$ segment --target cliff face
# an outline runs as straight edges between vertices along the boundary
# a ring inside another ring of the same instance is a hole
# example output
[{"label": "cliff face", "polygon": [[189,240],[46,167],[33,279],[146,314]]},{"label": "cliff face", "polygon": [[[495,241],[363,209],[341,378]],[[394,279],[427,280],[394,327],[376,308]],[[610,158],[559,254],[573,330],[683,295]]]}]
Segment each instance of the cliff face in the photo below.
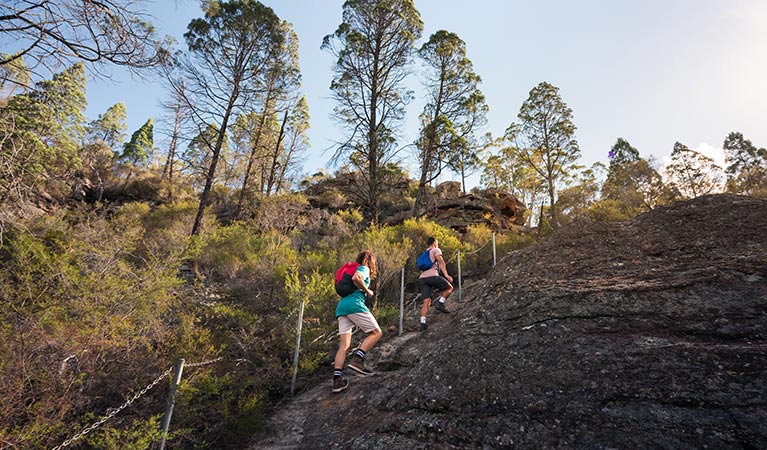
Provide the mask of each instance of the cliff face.
[{"label": "cliff face", "polygon": [[303,393],[273,416],[265,436],[260,436],[254,448],[659,448],[677,449],[730,448],[746,449],[767,448],[767,288],[767,201],[726,195],[704,197],[646,213],[629,222],[616,224],[573,224],[535,245],[504,257],[485,280],[465,288],[463,302],[452,301],[453,315],[433,317],[429,331],[419,334],[412,324],[403,336],[388,341],[372,352],[368,364],[379,373],[367,379],[348,374],[351,385],[344,393],[330,394],[330,380]]}]

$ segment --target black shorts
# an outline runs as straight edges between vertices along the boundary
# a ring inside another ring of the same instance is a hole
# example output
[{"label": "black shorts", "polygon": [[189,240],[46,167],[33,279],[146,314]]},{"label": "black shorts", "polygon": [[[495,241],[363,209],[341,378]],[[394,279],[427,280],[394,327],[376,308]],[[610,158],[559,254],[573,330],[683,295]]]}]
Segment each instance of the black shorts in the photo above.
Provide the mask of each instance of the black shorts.
[{"label": "black shorts", "polygon": [[432,298],[433,291],[441,292],[451,286],[449,282],[444,278],[440,276],[432,276],[434,277],[419,278],[419,284],[421,291],[421,299]]}]

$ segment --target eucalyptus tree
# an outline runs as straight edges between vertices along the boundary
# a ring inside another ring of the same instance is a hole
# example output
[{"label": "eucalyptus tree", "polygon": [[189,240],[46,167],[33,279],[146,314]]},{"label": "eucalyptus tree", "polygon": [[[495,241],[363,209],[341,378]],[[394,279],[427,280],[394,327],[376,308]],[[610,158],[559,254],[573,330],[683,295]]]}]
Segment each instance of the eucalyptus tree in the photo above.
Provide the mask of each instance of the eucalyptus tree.
[{"label": "eucalyptus tree", "polygon": [[[19,58],[14,61],[0,66],[0,107],[4,106],[12,96],[28,91],[31,86],[31,76],[25,65],[23,58]],[[7,54],[0,54],[0,59],[7,57]]]},{"label": "eucalyptus tree", "polygon": [[671,202],[676,195],[671,186],[665,184],[661,175],[657,170],[655,162],[652,158],[648,160],[641,157],[638,150],[623,138],[618,138],[608,153],[609,165],[607,178],[602,186],[601,197],[619,209],[623,217],[630,218],[642,212],[651,210],[657,206]]},{"label": "eucalyptus tree", "polygon": [[741,132],[731,132],[724,141],[723,147],[727,166],[725,170],[727,177],[726,187],[728,192],[747,195],[767,195],[767,148],[758,148],[749,140],[745,139]]},{"label": "eucalyptus tree", "polygon": [[404,117],[406,104],[413,98],[404,83],[410,71],[414,42],[421,37],[423,24],[412,0],[347,0],[343,5],[342,22],[334,33],[323,38],[322,48],[330,52],[336,59],[333,79],[330,88],[337,104],[334,110],[335,119],[347,126],[345,139],[339,143],[332,160],[337,162],[345,157],[358,172],[352,193],[363,205],[368,220],[377,223],[380,211],[379,198],[384,188],[385,177],[384,169],[396,154],[396,134]]},{"label": "eucalyptus tree", "polygon": [[[526,219],[531,220],[536,215],[534,207],[539,201],[540,196],[545,192],[546,188],[545,180],[539,174],[527,161],[525,152],[518,147],[519,139],[518,135],[519,131],[517,124],[512,124],[505,132],[503,137],[498,139],[492,146],[499,148],[497,152],[484,158],[481,181],[485,186],[498,188],[508,192],[516,197],[530,209],[531,215]],[[540,160],[536,164],[541,165]]]},{"label": "eucalyptus tree", "polygon": [[213,142],[210,163],[207,168],[198,208],[191,235],[199,234],[204,209],[208,204],[220,154],[226,139],[228,126],[233,119],[255,101],[263,90],[263,75],[285,38],[281,22],[272,9],[255,0],[233,0],[229,1],[209,1],[205,3],[205,18],[192,19],[184,36],[190,51],[178,57],[175,63],[184,77],[184,90],[177,89],[181,84],[180,80],[171,77],[171,83],[193,113],[193,119],[201,134],[211,124],[217,125],[217,134]]},{"label": "eucalyptus tree", "polygon": [[251,193],[254,176],[260,196],[267,196],[271,194],[280,170],[280,159],[283,155],[280,144],[281,138],[273,136],[283,130],[286,122],[303,97],[299,93],[301,82],[300,67],[298,61],[299,40],[290,23],[282,22],[279,26],[284,37],[275,48],[268,65],[263,74],[263,92],[259,100],[261,107],[256,115],[251,110],[245,120],[253,123],[244,123],[250,131],[247,136],[247,162],[241,186],[237,210],[238,215],[246,198]]},{"label": "eucalyptus tree", "polygon": [[427,92],[427,102],[421,115],[421,131],[417,146],[419,151],[420,175],[415,207],[416,212],[420,210],[425,198],[425,186],[435,180],[441,173],[444,163],[462,174],[462,186],[465,192],[465,171],[471,163],[473,135],[477,128],[485,124],[487,108],[484,96],[478,88],[481,78],[474,72],[472,63],[466,55],[466,45],[457,34],[439,29],[418,51],[426,67],[425,85]]},{"label": "eucalyptus tree", "polygon": [[165,53],[153,27],[147,20],[148,16],[142,6],[146,2],[142,0],[11,0],[0,3],[0,46],[8,53],[0,54],[0,68],[17,64],[23,59],[29,70],[39,73],[38,67],[46,68],[45,72],[56,72],[62,66],[70,66],[78,61],[92,64],[97,68],[109,63],[124,66],[132,70],[154,66],[160,62]]},{"label": "eucalyptus tree", "polygon": [[90,122],[87,128],[87,134],[91,140],[101,140],[108,146],[113,149],[121,145],[124,141],[126,137],[127,125],[126,126],[127,113],[126,108],[124,103],[120,102],[108,108],[104,114],[100,114],[96,119]]},{"label": "eucalyptus tree", "polygon": [[567,186],[559,191],[556,205],[559,212],[559,224],[565,224],[577,220],[587,219],[589,216],[589,209],[598,201],[601,188],[601,180],[607,169],[602,162],[597,162],[588,168],[579,167],[576,173],[571,176],[571,179]]},{"label": "eucalyptus tree", "polygon": [[561,98],[558,88],[546,82],[542,82],[531,90],[528,98],[521,107],[518,116],[519,124],[517,136],[519,140],[517,146],[521,151],[521,157],[545,182],[549,199],[551,223],[557,225],[556,198],[557,185],[567,177],[580,156],[580,150],[575,137],[576,127],[572,120],[572,111]]},{"label": "eucalyptus tree", "polygon": [[671,154],[671,161],[666,167],[666,172],[672,184],[684,198],[694,198],[714,192],[719,189],[721,176],[721,168],[714,163],[713,159],[702,154],[676,141]]},{"label": "eucalyptus tree", "polygon": [[627,163],[639,160],[640,159],[640,155],[637,149],[631,145],[628,141],[621,137],[618,137],[615,144],[614,144],[608,154],[610,173],[621,166]]},{"label": "eucalyptus tree", "polygon": [[154,147],[154,121],[150,117],[146,122],[133,133],[130,140],[123,145],[123,151],[119,158],[127,162],[132,166],[141,166],[147,164],[152,154]]},{"label": "eucalyptus tree", "polygon": [[185,94],[185,88],[183,83],[176,84],[176,89],[171,92],[171,99],[161,103],[161,107],[164,111],[160,121],[160,132],[168,138],[168,143],[161,177],[167,180],[169,189],[169,200],[173,203],[174,197],[174,181],[177,170],[177,164],[179,141],[183,139],[182,131],[189,122],[191,118],[191,113],[184,100]]},{"label": "eucalyptus tree", "polygon": [[115,149],[121,146],[125,140],[127,128],[126,122],[127,114],[124,103],[117,103],[106,110],[104,114],[100,114],[97,118],[89,123],[86,130],[87,136],[87,141],[83,146],[82,153],[83,165],[89,169],[88,178],[96,180],[96,200],[101,201],[104,191],[105,181],[112,172],[117,154]]},{"label": "eucalyptus tree", "polygon": [[[180,156],[182,164],[182,170],[189,178],[194,189],[201,189],[205,186],[213,157],[216,142],[220,131],[217,124],[209,124],[204,130],[192,138]],[[224,139],[218,154],[224,157],[229,153],[229,140],[227,135]],[[215,182],[220,178],[218,171],[212,181]]]},{"label": "eucalyptus tree", "polygon": [[80,150],[86,133],[84,111],[86,105],[85,88],[86,78],[83,64],[79,63],[55,75],[49,80],[40,81],[28,92],[11,97],[0,111],[0,205],[9,200],[22,200],[28,198],[41,188],[56,189],[65,189],[69,178],[82,164]]},{"label": "eucalyptus tree", "polygon": [[267,196],[273,193],[277,194],[286,188],[287,180],[290,173],[294,173],[299,166],[300,157],[306,150],[309,144],[307,133],[309,126],[309,110],[305,97],[301,97],[293,104],[284,110],[283,117],[271,157],[264,190]]}]

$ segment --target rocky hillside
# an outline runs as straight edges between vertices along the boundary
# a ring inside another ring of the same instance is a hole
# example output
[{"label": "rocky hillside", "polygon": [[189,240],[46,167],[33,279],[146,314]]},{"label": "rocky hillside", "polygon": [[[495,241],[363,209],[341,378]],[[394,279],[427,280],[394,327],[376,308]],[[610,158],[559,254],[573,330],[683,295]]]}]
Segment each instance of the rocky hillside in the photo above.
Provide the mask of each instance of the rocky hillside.
[{"label": "rocky hillside", "polygon": [[346,392],[331,395],[329,378],[286,404],[271,420],[267,435],[258,437],[252,448],[365,448],[369,449],[534,448],[575,448],[754,449],[767,447],[767,201],[717,194],[655,210],[623,224],[573,224],[536,245],[504,257],[486,279],[467,288],[461,303],[453,301],[454,315],[435,317],[428,332],[416,333],[412,322],[408,332],[373,351],[370,363],[379,373],[369,379],[348,375],[352,384]]}]

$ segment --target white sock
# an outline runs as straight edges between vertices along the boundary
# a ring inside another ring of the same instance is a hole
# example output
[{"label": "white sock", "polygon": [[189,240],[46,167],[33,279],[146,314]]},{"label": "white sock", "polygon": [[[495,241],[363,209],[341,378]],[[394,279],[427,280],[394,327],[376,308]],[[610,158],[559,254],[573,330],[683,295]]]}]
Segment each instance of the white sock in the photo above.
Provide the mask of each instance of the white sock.
[{"label": "white sock", "polygon": [[421,316],[420,319],[420,323],[427,323],[427,318],[425,316]]},{"label": "white sock", "polygon": [[444,297],[440,296],[438,300],[439,302],[444,304],[446,300]]}]

